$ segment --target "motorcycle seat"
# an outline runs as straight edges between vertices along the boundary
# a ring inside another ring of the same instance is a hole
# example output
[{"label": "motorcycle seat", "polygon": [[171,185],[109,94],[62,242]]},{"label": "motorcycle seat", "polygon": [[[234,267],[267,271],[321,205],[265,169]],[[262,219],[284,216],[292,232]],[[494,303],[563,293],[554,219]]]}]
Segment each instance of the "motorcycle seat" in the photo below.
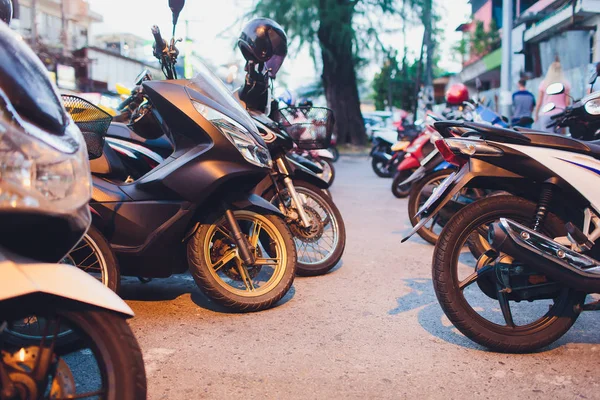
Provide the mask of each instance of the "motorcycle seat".
[{"label": "motorcycle seat", "polygon": [[101,157],[90,161],[90,169],[92,174],[111,179],[123,181],[127,180],[127,173],[126,168],[121,159],[114,149],[105,141],[103,148],[103,153]]},{"label": "motorcycle seat", "polygon": [[136,133],[123,123],[113,122],[110,125],[107,131],[106,136],[135,142],[142,143],[151,148],[160,149],[167,151],[170,153],[173,149],[171,142],[165,135],[163,135],[157,139],[146,139]]},{"label": "motorcycle seat", "polygon": [[[529,146],[542,147],[572,152],[588,155],[600,159],[600,140],[594,141],[583,141],[560,135],[547,133],[525,128],[509,129],[485,124],[470,122],[449,122],[435,123],[436,128],[443,130],[454,126],[469,129],[475,131],[475,134],[479,134],[485,139],[507,143],[519,144]],[[462,136],[472,136],[474,133],[467,133]]]}]

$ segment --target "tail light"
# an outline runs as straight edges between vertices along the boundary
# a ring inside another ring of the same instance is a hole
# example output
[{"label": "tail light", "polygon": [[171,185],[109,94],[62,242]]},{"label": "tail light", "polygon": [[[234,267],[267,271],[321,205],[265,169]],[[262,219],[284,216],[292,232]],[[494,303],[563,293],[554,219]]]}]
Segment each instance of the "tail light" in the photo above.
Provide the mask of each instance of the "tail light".
[{"label": "tail light", "polygon": [[435,145],[443,157],[448,163],[461,167],[467,163],[468,159],[455,154],[448,145],[445,140],[436,140]]},{"label": "tail light", "polygon": [[458,139],[454,139],[437,140],[435,144],[445,160],[451,164],[461,167],[467,162],[468,158],[475,155],[482,156],[501,156],[505,153],[500,149],[490,145],[482,140]]}]

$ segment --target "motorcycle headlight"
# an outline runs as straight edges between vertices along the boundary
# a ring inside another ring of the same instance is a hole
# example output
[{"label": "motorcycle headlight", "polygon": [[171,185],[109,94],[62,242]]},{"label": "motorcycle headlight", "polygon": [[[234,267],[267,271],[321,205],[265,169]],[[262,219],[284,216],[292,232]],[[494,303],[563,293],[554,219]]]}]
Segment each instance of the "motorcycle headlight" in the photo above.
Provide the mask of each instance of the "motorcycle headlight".
[{"label": "motorcycle headlight", "polygon": [[91,181],[86,147],[77,128],[72,121],[67,128],[66,134],[72,138],[75,152],[70,154],[58,150],[32,135],[24,133],[21,129],[28,131],[28,123],[22,123],[18,125],[0,124],[0,208],[10,208],[19,209],[34,208],[42,211],[55,212],[69,212],[79,208],[88,202],[91,196]]},{"label": "motorcycle headlight", "polygon": [[258,143],[244,127],[229,117],[199,102],[192,100],[193,105],[198,112],[215,126],[220,132],[224,134],[238,150],[247,161],[257,166],[271,168],[272,162],[268,149]]}]

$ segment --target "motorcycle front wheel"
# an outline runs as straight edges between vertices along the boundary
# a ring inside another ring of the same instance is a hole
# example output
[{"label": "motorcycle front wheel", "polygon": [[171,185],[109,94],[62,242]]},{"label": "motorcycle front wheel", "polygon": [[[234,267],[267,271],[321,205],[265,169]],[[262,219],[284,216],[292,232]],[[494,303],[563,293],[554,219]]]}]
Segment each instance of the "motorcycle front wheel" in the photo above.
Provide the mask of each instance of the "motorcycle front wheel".
[{"label": "motorcycle front wheel", "polygon": [[[439,302],[446,315],[458,330],[475,342],[494,351],[513,353],[530,352],[551,344],[567,332],[578,317],[576,306],[584,301],[585,294],[564,287],[535,272],[535,265],[529,266],[501,255],[500,262],[490,258],[489,253],[484,253],[475,258],[470,250],[467,241],[478,235],[481,243],[492,249],[487,240],[489,226],[501,218],[507,218],[526,225],[531,225],[537,210],[536,204],[527,200],[513,196],[499,195],[477,201],[463,208],[451,218],[441,233],[434,252],[432,269],[434,289]],[[565,236],[564,224],[555,214],[547,214],[541,233],[549,237]],[[506,290],[504,281],[499,278],[507,270],[512,289]]]},{"label": "motorcycle front wheel", "polygon": [[[20,324],[27,320],[46,321],[42,326],[33,324],[27,328],[36,331],[39,339],[36,343],[31,342],[26,345],[15,345],[1,340],[1,367],[7,374],[12,384],[16,399],[51,398],[94,398],[110,400],[137,400],[146,398],[146,378],[141,350],[124,316],[94,307],[75,305],[71,302],[61,302],[47,296],[29,297],[25,304],[17,299],[10,301],[12,309],[3,308],[10,302],[5,302],[1,309],[0,326]],[[67,330],[78,336],[77,347],[65,348],[56,344],[58,330]]]},{"label": "motorcycle front wheel", "polygon": [[398,171],[395,176],[393,180],[391,190],[395,197],[400,198],[406,198],[410,194],[411,186],[410,184],[406,185],[401,185],[401,181],[402,182],[410,177],[414,170],[405,170],[401,171]]},{"label": "motorcycle front wheel", "polygon": [[275,215],[266,215],[247,210],[235,210],[234,216],[251,245],[257,262],[251,266],[244,263],[238,253],[233,235],[224,215],[213,214],[202,223],[188,242],[187,251],[189,269],[196,283],[205,294],[216,302],[235,311],[246,312],[264,310],[272,307],[287,294],[293,282],[296,271],[296,254],[295,243],[288,227],[282,219]]},{"label": "motorcycle front wheel", "polygon": [[[296,246],[298,260],[297,265],[297,274],[304,276],[315,276],[325,274],[337,265],[343,254],[346,242],[345,225],[341,213],[330,197],[326,195],[317,187],[307,182],[294,180],[293,184],[303,204],[305,211],[311,220],[311,228],[304,228],[298,219],[289,222]],[[287,208],[292,208],[291,199],[286,189],[281,191],[279,196],[272,190],[264,196],[278,208],[282,200]]]}]

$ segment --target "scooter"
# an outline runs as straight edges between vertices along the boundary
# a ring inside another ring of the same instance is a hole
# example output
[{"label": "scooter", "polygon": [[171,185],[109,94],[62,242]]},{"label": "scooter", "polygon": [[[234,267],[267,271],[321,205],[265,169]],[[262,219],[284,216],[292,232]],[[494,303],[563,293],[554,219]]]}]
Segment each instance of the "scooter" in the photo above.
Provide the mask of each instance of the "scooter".
[{"label": "scooter", "polygon": [[[270,174],[272,162],[269,152],[252,119],[221,81],[203,65],[197,65],[198,75],[190,80],[178,80],[175,68],[178,52],[174,37],[168,44],[163,39],[157,26],[153,27],[155,53],[165,73],[166,81],[154,81],[142,72],[139,78],[141,84],[121,106],[132,109],[130,125],[111,125],[107,134],[119,129],[121,139],[129,137],[128,145],[112,140],[117,150],[107,143],[102,157],[91,162],[94,190],[90,205],[93,210],[93,232],[106,238],[111,248],[99,251],[113,270],[120,269],[120,274],[147,278],[166,277],[189,270],[200,289],[213,300],[229,308],[241,311],[256,311],[272,307],[290,290],[296,271],[296,254],[294,241],[279,209],[252,192],[253,188]],[[149,141],[161,139],[164,134],[171,149],[166,159],[157,157],[157,144],[135,143],[135,153],[131,151],[132,144],[140,137]],[[184,1],[170,0],[175,28]],[[146,158],[134,165],[138,154]],[[149,170],[139,170],[145,162]]]},{"label": "scooter", "polygon": [[[461,332],[474,341],[493,350],[505,352],[528,352],[549,345],[568,331],[582,311],[600,309],[598,302],[586,303],[586,294],[600,292],[600,251],[595,243],[600,236],[600,194],[597,170],[600,156],[600,146],[594,142],[585,142],[560,135],[546,134],[526,129],[517,131],[471,122],[437,122],[436,127],[445,138],[435,143],[445,159],[461,168],[443,182],[438,190],[419,211],[423,223],[436,213],[461,189],[476,182],[485,182],[487,188],[503,190],[511,194],[485,198],[463,208],[449,221],[440,238],[445,246],[436,246],[433,267],[434,288],[446,315]],[[595,93],[577,102],[567,111],[552,118],[557,126],[567,126],[574,122],[596,124],[600,115],[600,93]],[[458,268],[458,256],[465,244],[470,251],[471,259],[461,255],[461,265],[475,265],[471,271]],[[462,138],[451,138],[454,129],[464,131]]]},{"label": "scooter", "polygon": [[423,159],[433,151],[434,145],[430,143],[431,134],[434,130],[430,126],[426,126],[423,132],[412,141],[410,145],[406,149],[403,160],[398,165],[396,174],[392,183],[392,193],[398,198],[404,198],[408,196],[410,192],[410,185],[403,185],[402,182],[404,181],[421,166],[420,163]]},{"label": "scooter", "polygon": [[298,274],[311,276],[324,274],[336,266],[343,254],[346,241],[345,225],[340,212],[330,196],[322,192],[329,187],[329,183],[287,156],[292,149],[309,153],[323,152],[330,142],[334,124],[333,114],[329,109],[309,106],[279,108],[277,101],[271,101],[270,91],[265,92],[273,78],[258,64],[247,58],[245,85],[235,92],[252,117],[268,147],[274,163],[272,174],[255,187],[254,193],[263,197],[278,207],[285,216],[294,237],[298,254]]},{"label": "scooter", "polygon": [[[146,398],[146,379],[141,351],[126,320],[133,316],[132,309],[114,293],[82,271],[69,265],[56,263],[81,239],[91,220],[88,204],[91,182],[83,135],[65,112],[40,60],[4,23],[0,21],[0,52],[3,56],[0,68],[0,130],[2,177],[0,181],[0,274],[0,395],[1,399],[84,398],[99,396],[110,400],[122,399],[133,400]],[[90,148],[97,139],[86,136],[86,142]]]}]

